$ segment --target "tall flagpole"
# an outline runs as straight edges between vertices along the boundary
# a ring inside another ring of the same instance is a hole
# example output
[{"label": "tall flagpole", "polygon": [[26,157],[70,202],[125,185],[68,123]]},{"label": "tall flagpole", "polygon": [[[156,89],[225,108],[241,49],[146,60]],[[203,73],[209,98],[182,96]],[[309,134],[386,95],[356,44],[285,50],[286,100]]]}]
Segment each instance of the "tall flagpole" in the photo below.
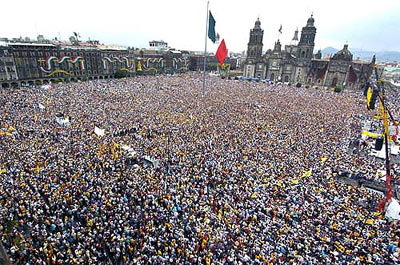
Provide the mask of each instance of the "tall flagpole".
[{"label": "tall flagpole", "polygon": [[209,1],[207,1],[207,13],[206,24],[205,41],[205,46],[204,59],[203,76],[202,96],[203,97],[205,97],[205,79],[206,65],[207,47],[207,39],[208,29],[209,11]]}]

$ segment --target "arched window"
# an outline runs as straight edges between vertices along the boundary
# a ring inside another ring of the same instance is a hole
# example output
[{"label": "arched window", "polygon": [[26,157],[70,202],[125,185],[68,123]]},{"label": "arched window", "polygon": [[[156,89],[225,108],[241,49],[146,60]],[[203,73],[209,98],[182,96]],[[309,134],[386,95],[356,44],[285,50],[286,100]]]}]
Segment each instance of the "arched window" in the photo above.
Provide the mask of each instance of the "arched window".
[{"label": "arched window", "polygon": [[289,77],[287,76],[285,76],[284,81],[287,82],[289,81]]},{"label": "arched window", "polygon": [[271,73],[270,79],[272,80],[270,81],[275,81],[275,78],[274,73]]},{"label": "arched window", "polygon": [[302,51],[301,56],[301,58],[304,58],[305,56],[305,51]]}]

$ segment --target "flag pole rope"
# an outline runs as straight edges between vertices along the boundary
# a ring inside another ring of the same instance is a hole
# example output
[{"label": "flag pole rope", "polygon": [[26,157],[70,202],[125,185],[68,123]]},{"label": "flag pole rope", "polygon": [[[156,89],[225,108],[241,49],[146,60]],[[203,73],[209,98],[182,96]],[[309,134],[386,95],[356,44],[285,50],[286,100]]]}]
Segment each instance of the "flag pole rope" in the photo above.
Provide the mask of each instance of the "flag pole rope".
[{"label": "flag pole rope", "polygon": [[203,72],[203,78],[202,93],[202,97],[205,97],[205,85],[206,65],[207,47],[207,37],[208,29],[209,11],[209,1],[207,1],[207,9],[206,24],[205,41],[204,61]]}]

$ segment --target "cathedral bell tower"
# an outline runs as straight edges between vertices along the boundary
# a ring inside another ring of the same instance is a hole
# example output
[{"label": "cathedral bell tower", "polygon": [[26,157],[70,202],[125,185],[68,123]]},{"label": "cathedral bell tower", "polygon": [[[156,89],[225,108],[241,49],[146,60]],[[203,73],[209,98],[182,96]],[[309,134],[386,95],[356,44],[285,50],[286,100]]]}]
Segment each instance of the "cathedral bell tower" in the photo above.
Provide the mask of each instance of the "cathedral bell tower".
[{"label": "cathedral bell tower", "polygon": [[302,29],[300,40],[298,44],[299,49],[299,53],[298,58],[304,60],[311,60],[313,56],[313,52],[315,43],[314,42],[316,34],[316,29],[314,25],[314,19],[312,14],[308,21],[307,20],[307,25],[304,27]]},{"label": "cathedral bell tower", "polygon": [[261,58],[262,54],[263,42],[263,31],[260,26],[261,24],[260,20],[258,18],[253,29],[250,30],[250,37],[248,45],[247,54],[247,58],[252,58],[256,59]]}]

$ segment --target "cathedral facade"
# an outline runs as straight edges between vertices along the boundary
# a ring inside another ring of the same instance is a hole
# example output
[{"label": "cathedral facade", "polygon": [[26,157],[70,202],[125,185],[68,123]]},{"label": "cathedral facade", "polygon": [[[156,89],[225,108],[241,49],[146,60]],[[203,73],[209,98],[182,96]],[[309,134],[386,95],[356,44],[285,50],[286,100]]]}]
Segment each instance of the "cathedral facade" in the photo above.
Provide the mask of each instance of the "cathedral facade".
[{"label": "cathedral facade", "polygon": [[263,37],[264,33],[259,18],[255,23],[254,28],[250,30],[250,37],[247,50],[247,56],[245,61],[243,70],[244,76],[251,78],[268,79],[274,82],[282,82],[312,86],[325,87],[358,88],[364,84],[370,77],[375,63],[375,56],[371,62],[355,61],[346,43],[343,48],[330,58],[322,58],[320,50],[314,55],[315,38],[316,34],[315,20],[312,15],[307,21],[306,26],[302,28],[300,39],[299,41],[297,29],[290,45],[285,45],[283,50],[279,38],[275,43],[273,50],[269,50],[263,54]]}]

